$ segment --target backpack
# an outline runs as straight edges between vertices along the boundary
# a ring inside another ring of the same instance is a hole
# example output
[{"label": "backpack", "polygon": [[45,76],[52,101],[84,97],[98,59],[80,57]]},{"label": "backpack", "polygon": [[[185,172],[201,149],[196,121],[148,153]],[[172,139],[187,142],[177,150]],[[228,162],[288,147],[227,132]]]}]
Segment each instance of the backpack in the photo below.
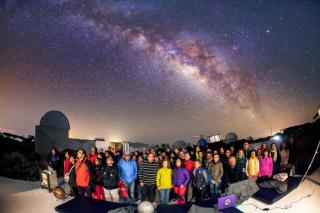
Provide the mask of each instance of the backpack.
[{"label": "backpack", "polygon": [[211,175],[207,169],[203,168],[201,168],[201,172],[203,173],[204,177],[206,180],[207,185],[209,185],[210,184],[212,179]]}]

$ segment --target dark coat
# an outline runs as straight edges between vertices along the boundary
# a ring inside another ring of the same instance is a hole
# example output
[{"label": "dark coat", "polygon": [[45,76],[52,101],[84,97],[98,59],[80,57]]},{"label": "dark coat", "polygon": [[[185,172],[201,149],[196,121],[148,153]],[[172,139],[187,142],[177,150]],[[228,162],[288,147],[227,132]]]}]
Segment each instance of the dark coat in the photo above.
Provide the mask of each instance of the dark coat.
[{"label": "dark coat", "polygon": [[237,182],[245,179],[245,177],[242,171],[242,168],[238,165],[237,165],[233,168],[228,165],[226,169],[226,181],[228,184]]},{"label": "dark coat", "polygon": [[198,189],[204,189],[206,187],[207,181],[207,177],[205,177],[206,173],[205,169],[201,168],[197,169],[194,169],[192,175],[193,173],[193,186]]},{"label": "dark coat", "polygon": [[116,166],[111,166],[105,165],[104,167],[103,165],[101,172],[101,176],[103,184],[103,185],[106,189],[110,190],[114,189],[119,188],[118,183],[119,180],[118,175],[118,171]]},{"label": "dark coat", "polygon": [[59,165],[60,166],[62,161],[61,158],[59,154],[53,155],[52,155],[51,151],[47,156],[46,160],[47,164],[55,170],[57,171],[59,169]]},{"label": "dark coat", "polygon": [[102,171],[102,167],[104,166],[95,166],[94,168],[95,174],[94,172],[95,179],[95,181],[94,179],[96,185],[102,185],[103,183],[101,175]]},{"label": "dark coat", "polygon": [[76,183],[75,167],[75,166],[71,163],[70,162],[68,170],[69,174],[69,180],[68,184],[72,187],[76,187],[77,186]]}]

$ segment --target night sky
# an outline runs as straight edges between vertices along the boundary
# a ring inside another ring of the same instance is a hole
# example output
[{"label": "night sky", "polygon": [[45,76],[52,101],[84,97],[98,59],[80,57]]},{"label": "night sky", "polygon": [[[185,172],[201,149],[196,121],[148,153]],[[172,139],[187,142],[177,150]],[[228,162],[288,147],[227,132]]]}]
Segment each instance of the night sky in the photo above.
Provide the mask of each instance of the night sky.
[{"label": "night sky", "polygon": [[24,135],[34,134],[35,127],[44,113],[51,110],[60,110],[68,117],[71,127],[70,136],[80,138],[102,137],[108,140],[125,140],[152,143],[172,143],[180,138],[193,143],[199,134],[210,135],[217,133],[225,134],[233,130],[241,137],[270,135],[272,127],[274,133],[282,128],[311,121],[320,100],[320,1],[253,1],[210,1],[140,1],[54,0],[48,1],[40,0],[12,1],[0,2],[0,129]]}]

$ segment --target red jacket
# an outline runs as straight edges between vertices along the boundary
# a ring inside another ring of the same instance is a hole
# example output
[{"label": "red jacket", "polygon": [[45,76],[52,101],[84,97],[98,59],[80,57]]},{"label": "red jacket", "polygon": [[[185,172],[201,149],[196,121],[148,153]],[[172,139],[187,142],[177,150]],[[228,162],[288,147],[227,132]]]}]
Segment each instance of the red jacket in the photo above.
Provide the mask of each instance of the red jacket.
[{"label": "red jacket", "polygon": [[64,162],[64,175],[68,173],[69,171],[69,169],[70,159],[66,159]]},{"label": "red jacket", "polygon": [[91,152],[88,157],[88,159],[94,166],[95,163],[96,158],[97,160],[98,154],[93,154],[92,156]]},{"label": "red jacket", "polygon": [[76,181],[77,186],[84,187],[93,186],[94,182],[94,178],[92,164],[88,161],[85,159],[81,162],[77,161],[75,165],[75,169]]},{"label": "red jacket", "polygon": [[195,166],[195,165],[194,161],[190,160],[186,160],[185,162],[184,160],[184,167],[188,170],[189,174],[191,174]]}]

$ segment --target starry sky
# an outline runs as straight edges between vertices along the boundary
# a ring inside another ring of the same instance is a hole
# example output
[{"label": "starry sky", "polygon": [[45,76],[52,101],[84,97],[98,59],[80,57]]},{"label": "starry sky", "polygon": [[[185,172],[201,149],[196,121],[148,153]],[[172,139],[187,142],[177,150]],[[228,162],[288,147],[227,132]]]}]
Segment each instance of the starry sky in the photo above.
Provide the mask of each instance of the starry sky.
[{"label": "starry sky", "polygon": [[320,101],[320,1],[254,1],[250,0],[206,1],[170,0],[162,1],[66,0],[31,0],[25,1],[5,0],[0,2],[0,129],[24,135],[34,134],[35,127],[44,113],[51,110],[61,110],[68,118],[71,126],[70,137],[89,138],[102,137],[111,141],[124,140],[152,143],[170,143],[182,139],[192,143],[197,139],[192,136],[220,134],[224,135],[231,131],[236,132],[240,138],[267,136],[283,128],[301,123],[310,122]]}]

